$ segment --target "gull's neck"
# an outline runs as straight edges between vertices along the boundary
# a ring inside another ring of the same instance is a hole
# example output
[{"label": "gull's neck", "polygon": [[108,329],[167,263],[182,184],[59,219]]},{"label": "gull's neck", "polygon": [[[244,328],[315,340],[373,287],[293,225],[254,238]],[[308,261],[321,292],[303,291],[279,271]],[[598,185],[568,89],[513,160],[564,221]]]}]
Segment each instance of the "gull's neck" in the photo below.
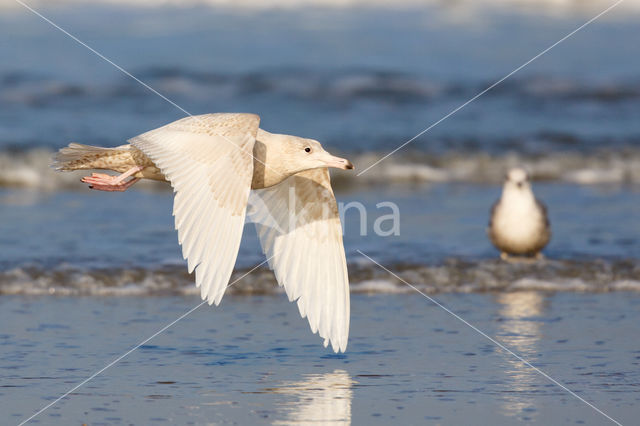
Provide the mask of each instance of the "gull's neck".
[{"label": "gull's neck", "polygon": [[511,209],[529,209],[535,207],[535,197],[530,188],[519,189],[509,185],[504,186],[501,201],[503,206]]},{"label": "gull's neck", "polygon": [[272,134],[262,129],[258,129],[253,151],[254,161],[253,177],[252,182],[252,189],[260,189],[269,187],[278,184],[290,176],[298,172],[287,158],[285,150],[284,135]]}]

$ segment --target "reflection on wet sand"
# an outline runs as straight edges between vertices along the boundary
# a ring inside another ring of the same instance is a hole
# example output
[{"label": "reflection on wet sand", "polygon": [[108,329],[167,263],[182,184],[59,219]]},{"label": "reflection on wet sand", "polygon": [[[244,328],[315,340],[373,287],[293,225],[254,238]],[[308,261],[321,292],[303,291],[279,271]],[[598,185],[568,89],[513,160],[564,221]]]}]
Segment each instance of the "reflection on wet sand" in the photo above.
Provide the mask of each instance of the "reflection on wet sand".
[{"label": "reflection on wet sand", "polygon": [[279,408],[285,419],[276,421],[272,424],[284,425],[293,424],[319,424],[350,425],[351,419],[352,385],[355,383],[347,372],[342,370],[336,370],[331,373],[308,375],[302,381],[284,383],[280,386],[269,390],[275,393],[293,396],[296,400],[284,402]]},{"label": "reflection on wet sand", "polygon": [[[499,328],[499,340],[507,347],[520,355],[531,362],[537,353],[537,346],[540,339],[540,323],[534,319],[542,315],[545,307],[544,298],[539,292],[514,292],[499,294],[496,300],[500,305],[499,313],[502,319]],[[536,372],[510,355],[506,355],[505,359],[509,366],[505,371],[507,389],[504,399],[503,412],[507,415],[516,416],[525,414],[532,418],[537,410],[535,400],[532,396],[532,387],[540,382],[540,378]]]}]

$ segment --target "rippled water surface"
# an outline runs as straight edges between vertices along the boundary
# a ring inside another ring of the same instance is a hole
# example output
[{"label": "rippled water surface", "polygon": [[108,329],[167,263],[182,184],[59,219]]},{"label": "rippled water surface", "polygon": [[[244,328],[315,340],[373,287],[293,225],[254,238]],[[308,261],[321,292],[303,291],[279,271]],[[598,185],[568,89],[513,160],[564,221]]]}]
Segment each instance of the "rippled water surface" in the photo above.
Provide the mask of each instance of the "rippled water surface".
[{"label": "rippled water surface", "polygon": [[[640,222],[633,212],[640,203],[640,193],[628,187],[592,187],[541,183],[535,187],[537,194],[548,204],[554,237],[546,252],[548,260],[537,264],[507,264],[496,259],[498,253],[486,238],[489,207],[501,192],[498,186],[450,184],[405,188],[399,186],[337,191],[344,218],[345,243],[353,291],[384,292],[408,291],[406,287],[359,254],[358,249],[392,268],[414,284],[430,292],[529,289],[581,291],[640,290]],[[0,199],[9,208],[0,210],[0,242],[8,248],[0,262],[0,293],[11,294],[145,295],[169,293],[190,294],[198,291],[192,284],[194,278],[186,273],[171,216],[172,194],[167,190],[150,191],[134,190],[120,194],[83,191],[46,193],[6,190],[0,192]],[[247,224],[237,263],[238,275],[264,261],[252,224]],[[252,292],[270,293],[278,289],[270,272],[261,270],[247,278]],[[397,222],[398,235],[382,236],[375,232],[376,221],[382,230],[391,233],[393,220],[379,221],[393,212],[380,201],[394,203],[400,213]],[[352,207],[355,202],[362,203],[365,213]]]},{"label": "rippled water surface", "polygon": [[[227,297],[219,308],[202,307],[40,416],[40,424],[179,423],[183,424],[226,423],[258,424],[332,421],[336,423],[372,424],[407,423],[463,424],[478,418],[484,423],[519,424],[608,424],[605,418],[416,293],[408,295],[354,296],[350,348],[344,356],[325,353],[286,297]],[[640,300],[636,294],[563,294],[549,297],[532,291],[485,295],[443,295],[439,301],[509,347],[623,424],[633,424],[637,415],[640,347],[637,340],[627,337],[636,333]],[[5,419],[17,423],[200,302],[196,298],[96,298],[3,297],[0,301],[2,386],[0,390],[0,409]]]},{"label": "rippled water surface", "polygon": [[[517,353],[621,423],[634,424],[638,418],[640,287],[640,49],[637,9],[625,8],[599,19],[363,175],[333,173],[333,185],[342,208],[357,201],[367,208],[364,218],[356,208],[342,209],[352,295],[352,324],[348,351],[340,356],[324,349],[266,269],[260,268],[229,289],[220,307],[202,306],[33,420],[42,424],[269,424],[329,423],[336,424],[608,424],[606,418],[416,292],[404,280]],[[200,298],[181,256],[171,217],[172,196],[166,185],[141,182],[124,194],[93,193],[78,182],[81,173],[58,174],[48,167],[52,152],[71,142],[110,146],[185,115],[21,7],[0,8],[0,249],[0,424],[17,424],[195,306]],[[58,1],[37,4],[45,15],[194,114],[225,111],[260,113],[263,129],[319,139],[327,149],[350,158],[361,171],[601,11],[582,2],[574,7],[537,6],[523,11],[497,1],[490,6],[439,5],[390,7],[208,7],[201,4],[178,7],[123,2],[55,7]],[[547,204],[553,233],[544,262],[502,263],[486,237],[489,209],[498,196],[504,171],[517,164],[528,166],[536,195]],[[251,224],[246,226],[234,279],[264,260]],[[376,221],[392,212],[380,202],[397,205],[399,235],[381,236],[374,232]],[[392,276],[359,254],[361,250],[398,275]]]}]

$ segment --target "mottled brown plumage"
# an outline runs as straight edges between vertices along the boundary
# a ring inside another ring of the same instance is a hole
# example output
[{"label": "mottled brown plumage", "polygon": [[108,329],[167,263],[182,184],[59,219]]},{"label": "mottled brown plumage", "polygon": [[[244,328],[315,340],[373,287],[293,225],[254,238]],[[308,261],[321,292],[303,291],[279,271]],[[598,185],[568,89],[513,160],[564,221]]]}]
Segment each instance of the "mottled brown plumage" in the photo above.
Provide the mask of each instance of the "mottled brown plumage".
[{"label": "mottled brown plumage", "polygon": [[165,177],[150,159],[140,150],[129,144],[111,148],[97,147],[73,143],[66,147],[59,150],[54,159],[54,167],[58,170],[62,171],[83,170],[110,170],[123,173],[135,166],[141,166],[145,168],[133,175],[134,177],[165,181]]}]

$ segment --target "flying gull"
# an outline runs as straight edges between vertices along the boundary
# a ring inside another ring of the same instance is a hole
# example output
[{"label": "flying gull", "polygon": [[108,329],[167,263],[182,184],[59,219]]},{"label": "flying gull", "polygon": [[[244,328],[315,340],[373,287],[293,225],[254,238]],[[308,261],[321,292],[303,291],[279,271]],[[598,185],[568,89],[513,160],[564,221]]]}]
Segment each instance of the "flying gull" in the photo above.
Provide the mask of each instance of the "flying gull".
[{"label": "flying gull", "polygon": [[538,259],[542,258],[541,250],[546,246],[552,236],[546,208],[533,194],[527,173],[522,168],[513,168],[507,174],[501,197],[493,206],[489,223],[488,234],[491,241],[501,252],[501,256],[505,261],[511,256],[534,256]]},{"label": "flying gull", "polygon": [[170,182],[175,193],[173,213],[179,242],[190,273],[195,270],[195,280],[204,300],[219,305],[234,268],[242,235],[249,196],[258,197],[257,210],[253,212],[261,245],[279,284],[284,287],[290,301],[296,301],[302,318],[307,317],[312,331],[324,338],[325,347],[330,343],[335,352],[345,351],[347,346],[350,313],[348,276],[337,204],[331,187],[328,167],[354,169],[348,160],[330,155],[317,141],[289,135],[273,134],[259,128],[259,115],[240,113],[219,113],[187,117],[130,139],[128,144],[112,148],[95,147],[73,143],[56,153],[54,165],[58,170],[103,169],[119,172],[118,176],[96,173],[81,179],[93,189],[107,191],[124,191],[143,178]]}]

